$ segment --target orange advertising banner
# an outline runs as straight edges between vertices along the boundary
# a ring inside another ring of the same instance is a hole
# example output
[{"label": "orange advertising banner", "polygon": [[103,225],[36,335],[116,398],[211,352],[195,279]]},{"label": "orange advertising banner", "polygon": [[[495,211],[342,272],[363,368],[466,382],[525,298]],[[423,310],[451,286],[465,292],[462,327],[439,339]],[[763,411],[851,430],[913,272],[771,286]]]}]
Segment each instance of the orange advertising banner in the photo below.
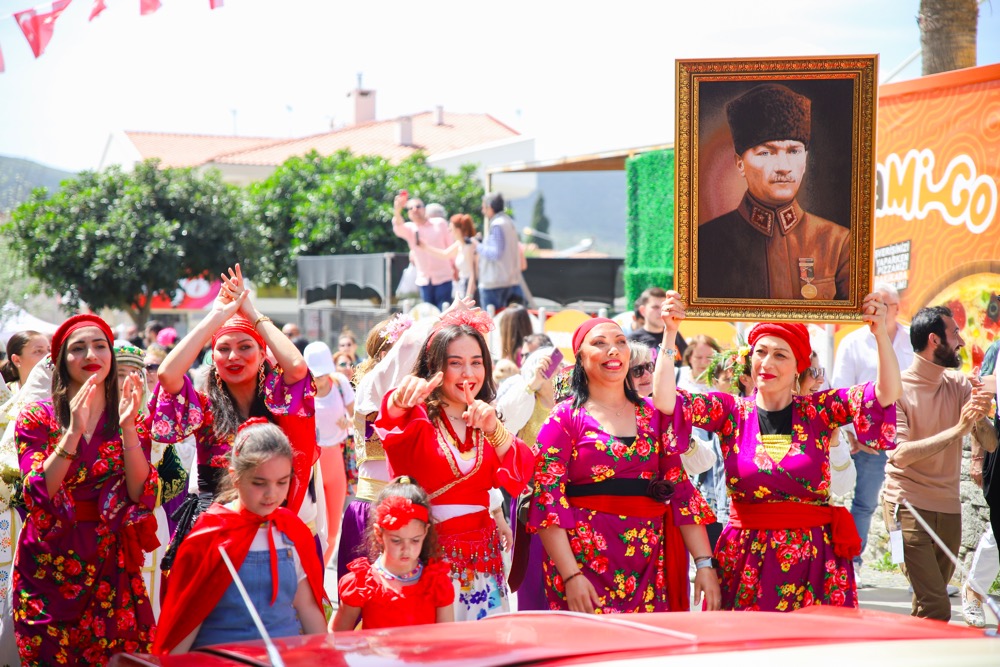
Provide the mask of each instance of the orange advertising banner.
[{"label": "orange advertising banner", "polygon": [[879,92],[877,144],[874,269],[875,282],[890,282],[901,293],[901,319],[907,322],[918,309],[930,305],[949,305],[966,341],[965,367],[978,366],[985,349],[1000,335],[1000,155],[1000,64],[940,74],[881,87]]}]

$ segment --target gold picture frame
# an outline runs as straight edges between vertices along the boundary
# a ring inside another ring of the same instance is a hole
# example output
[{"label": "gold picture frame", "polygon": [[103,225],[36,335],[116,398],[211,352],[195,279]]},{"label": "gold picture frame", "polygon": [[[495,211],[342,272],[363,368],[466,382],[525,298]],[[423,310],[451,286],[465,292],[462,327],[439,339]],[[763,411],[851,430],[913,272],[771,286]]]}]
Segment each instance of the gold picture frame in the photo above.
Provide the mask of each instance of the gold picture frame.
[{"label": "gold picture frame", "polygon": [[677,61],[675,287],[687,304],[687,317],[748,321],[773,320],[818,322],[857,321],[872,281],[873,214],[878,55],[831,57]]}]

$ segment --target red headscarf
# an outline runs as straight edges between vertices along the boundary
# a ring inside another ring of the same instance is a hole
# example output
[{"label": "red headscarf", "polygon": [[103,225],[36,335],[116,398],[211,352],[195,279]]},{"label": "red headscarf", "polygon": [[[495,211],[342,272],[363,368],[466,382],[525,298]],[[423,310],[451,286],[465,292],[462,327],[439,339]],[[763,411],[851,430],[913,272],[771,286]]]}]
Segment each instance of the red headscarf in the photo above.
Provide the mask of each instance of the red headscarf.
[{"label": "red headscarf", "polygon": [[60,350],[63,344],[73,332],[81,328],[95,326],[101,329],[108,341],[109,346],[113,344],[114,335],[110,327],[103,319],[96,315],[90,314],[80,314],[71,317],[64,321],[54,333],[51,344],[51,357],[55,361],[59,359]]},{"label": "red headscarf", "polygon": [[780,338],[789,344],[797,363],[797,371],[801,373],[812,364],[810,357],[812,351],[807,326],[797,323],[760,323],[752,328],[748,337],[748,342],[752,349],[758,339],[764,336],[774,336]]},{"label": "red headscarf", "polygon": [[243,333],[252,337],[262,350],[266,349],[266,344],[261,336],[256,330],[251,322],[244,316],[238,312],[223,324],[215,333],[212,338],[211,343],[213,350],[216,345],[219,338],[223,335],[237,333]]},{"label": "red headscarf", "polygon": [[589,331],[600,324],[609,323],[621,327],[616,321],[608,318],[596,317],[585,321],[575,331],[572,338],[572,348],[575,356]]}]

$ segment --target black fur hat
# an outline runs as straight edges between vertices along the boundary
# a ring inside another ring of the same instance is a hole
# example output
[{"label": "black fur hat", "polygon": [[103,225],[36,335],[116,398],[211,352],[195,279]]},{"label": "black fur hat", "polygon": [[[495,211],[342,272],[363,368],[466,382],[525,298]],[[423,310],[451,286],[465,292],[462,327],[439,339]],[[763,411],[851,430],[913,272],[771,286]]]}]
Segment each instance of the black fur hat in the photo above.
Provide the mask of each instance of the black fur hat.
[{"label": "black fur hat", "polygon": [[728,103],[726,107],[727,117],[732,135],[736,153],[740,155],[750,148],[768,141],[783,140],[798,140],[808,148],[811,130],[811,103],[808,98],[778,84],[761,84]]}]

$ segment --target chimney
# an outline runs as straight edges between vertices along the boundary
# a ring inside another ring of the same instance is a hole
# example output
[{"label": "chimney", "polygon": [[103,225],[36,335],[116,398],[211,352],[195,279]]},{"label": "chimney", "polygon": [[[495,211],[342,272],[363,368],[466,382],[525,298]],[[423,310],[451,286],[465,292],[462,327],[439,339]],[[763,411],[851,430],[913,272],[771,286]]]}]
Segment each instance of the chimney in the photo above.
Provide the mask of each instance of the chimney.
[{"label": "chimney", "polygon": [[373,121],[376,119],[375,107],[376,95],[374,90],[366,90],[362,88],[361,74],[359,72],[357,87],[346,96],[352,100],[354,117],[353,124],[356,125]]},{"label": "chimney", "polygon": [[440,126],[445,125],[444,118],[444,109],[442,105],[436,106],[435,121],[435,125]]},{"label": "chimney", "polygon": [[412,118],[409,116],[402,116],[397,121],[397,143],[402,146],[413,146],[413,141]]}]

